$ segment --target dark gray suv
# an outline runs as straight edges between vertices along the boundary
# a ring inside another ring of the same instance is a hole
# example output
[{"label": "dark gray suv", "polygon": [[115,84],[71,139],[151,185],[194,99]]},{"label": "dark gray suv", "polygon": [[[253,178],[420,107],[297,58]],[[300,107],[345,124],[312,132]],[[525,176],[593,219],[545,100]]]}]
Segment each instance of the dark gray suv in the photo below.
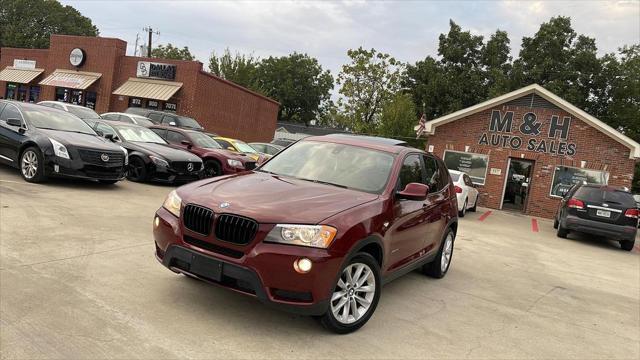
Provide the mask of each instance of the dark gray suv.
[{"label": "dark gray suv", "polygon": [[554,226],[557,230],[557,236],[565,239],[570,231],[596,235],[619,241],[622,249],[629,251],[633,250],[638,224],[639,211],[633,196],[627,189],[604,185],[577,185],[570,189],[562,200],[555,217]]},{"label": "dark gray suv", "polygon": [[134,107],[130,107],[125,110],[126,113],[143,116],[150,119],[154,124],[158,125],[173,126],[186,129],[202,131],[204,129],[195,119],[175,114],[175,113],[143,108]]}]

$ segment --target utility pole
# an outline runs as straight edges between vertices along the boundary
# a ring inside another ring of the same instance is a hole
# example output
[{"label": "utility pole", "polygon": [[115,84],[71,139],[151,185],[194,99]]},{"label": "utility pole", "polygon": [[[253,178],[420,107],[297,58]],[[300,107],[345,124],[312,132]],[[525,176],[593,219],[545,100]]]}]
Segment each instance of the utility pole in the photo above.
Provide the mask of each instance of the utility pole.
[{"label": "utility pole", "polygon": [[138,44],[140,37],[139,38],[139,33],[137,33],[136,36],[136,38],[134,50],[134,57],[137,56],[138,48]]},{"label": "utility pole", "polygon": [[[151,57],[152,41],[152,35],[154,34],[153,30],[150,26],[148,27],[143,28],[143,32],[144,31],[148,32],[148,42],[147,53],[147,57]],[[155,32],[156,35],[160,35],[160,32],[158,31]]]}]

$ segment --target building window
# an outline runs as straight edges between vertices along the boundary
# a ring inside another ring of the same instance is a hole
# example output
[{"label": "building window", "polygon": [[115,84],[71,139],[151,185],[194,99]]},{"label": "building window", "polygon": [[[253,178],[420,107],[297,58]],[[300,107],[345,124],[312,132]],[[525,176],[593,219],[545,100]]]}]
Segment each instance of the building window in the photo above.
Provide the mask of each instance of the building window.
[{"label": "building window", "polygon": [[85,106],[92,109],[95,109],[95,107],[97,96],[96,92],[86,92],[85,102]]},{"label": "building window", "polygon": [[563,197],[568,192],[570,188],[577,184],[593,184],[604,185],[608,184],[609,172],[586,169],[576,168],[564,166],[556,166],[554,172],[550,192],[550,196]]},{"label": "building window", "polygon": [[484,185],[490,156],[481,154],[445,150],[443,159],[447,168],[451,170],[457,170],[466,173],[471,179],[474,184],[479,185]]},{"label": "building window", "polygon": [[157,110],[158,108],[158,101],[154,100],[147,100],[147,108]]},{"label": "building window", "polygon": [[40,93],[40,86],[32,86],[30,87],[29,98],[28,102],[34,103],[38,102],[39,97]]},{"label": "building window", "polygon": [[6,91],[5,96],[6,99],[14,99],[16,98],[17,88],[17,84],[11,83],[7,83]]}]

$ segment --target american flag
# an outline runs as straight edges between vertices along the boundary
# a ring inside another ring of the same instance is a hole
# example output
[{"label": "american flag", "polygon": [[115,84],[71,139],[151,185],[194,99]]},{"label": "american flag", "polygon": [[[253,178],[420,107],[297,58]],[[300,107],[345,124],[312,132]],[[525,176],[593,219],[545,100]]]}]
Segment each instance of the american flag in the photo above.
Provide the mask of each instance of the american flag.
[{"label": "american flag", "polygon": [[419,121],[418,125],[413,128],[416,130],[417,135],[416,139],[420,138],[420,137],[425,130],[426,124],[426,118],[424,112],[419,120]]}]

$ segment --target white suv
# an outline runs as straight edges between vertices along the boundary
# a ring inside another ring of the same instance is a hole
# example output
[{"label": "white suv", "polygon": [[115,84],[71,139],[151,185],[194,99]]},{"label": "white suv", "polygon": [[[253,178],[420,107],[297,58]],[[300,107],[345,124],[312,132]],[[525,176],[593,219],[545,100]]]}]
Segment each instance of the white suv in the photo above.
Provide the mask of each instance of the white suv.
[{"label": "white suv", "polygon": [[101,117],[93,110],[89,108],[82,106],[59,101],[42,101],[37,104],[65,111],[77,116],[82,119],[100,119]]}]

